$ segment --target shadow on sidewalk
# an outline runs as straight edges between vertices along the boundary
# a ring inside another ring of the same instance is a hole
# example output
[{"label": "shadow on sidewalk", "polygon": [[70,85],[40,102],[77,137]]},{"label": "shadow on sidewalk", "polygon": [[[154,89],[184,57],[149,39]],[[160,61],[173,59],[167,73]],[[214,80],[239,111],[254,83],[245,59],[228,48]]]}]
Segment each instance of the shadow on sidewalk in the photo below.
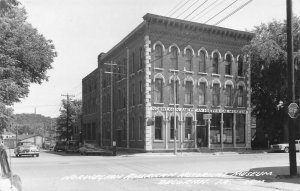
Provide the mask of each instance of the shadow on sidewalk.
[{"label": "shadow on sidewalk", "polygon": [[240,178],[244,178],[246,180],[254,180],[263,181],[267,183],[271,182],[288,183],[300,184],[300,166],[297,167],[297,172],[298,172],[297,176],[293,177],[289,177],[289,166],[280,166],[278,167],[267,167],[253,168],[248,171],[240,172],[228,173],[228,175],[235,176]]}]

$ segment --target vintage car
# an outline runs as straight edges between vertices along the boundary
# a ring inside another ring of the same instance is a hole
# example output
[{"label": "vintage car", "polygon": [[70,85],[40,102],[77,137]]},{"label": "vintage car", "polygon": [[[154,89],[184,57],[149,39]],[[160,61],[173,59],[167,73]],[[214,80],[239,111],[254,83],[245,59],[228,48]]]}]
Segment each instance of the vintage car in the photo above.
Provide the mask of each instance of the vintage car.
[{"label": "vintage car", "polygon": [[[275,152],[279,152],[280,151],[288,153],[289,151],[289,143],[283,143],[279,144],[275,144],[271,145],[271,151]],[[296,151],[300,151],[300,140],[296,140],[295,143],[295,145]]]},{"label": "vintage car", "polygon": [[0,146],[0,161],[1,165],[0,166],[1,170],[0,183],[0,190],[3,191],[22,191],[22,185],[20,177],[18,175],[14,175],[11,170],[8,160],[7,154],[5,148],[2,146]]},{"label": "vintage car", "polygon": [[31,142],[20,142],[16,145],[18,146],[14,149],[15,156],[17,157],[25,155],[31,155],[32,157],[37,156],[35,157],[39,157],[39,152],[40,154],[39,148]]},{"label": "vintage car", "polygon": [[81,155],[102,155],[109,154],[106,151],[100,148],[98,148],[91,144],[85,144],[79,148],[79,151]]},{"label": "vintage car", "polygon": [[65,151],[67,153],[78,153],[79,151],[79,141],[75,140],[70,140],[66,142]]},{"label": "vintage car", "polygon": [[61,151],[65,151],[66,143],[65,141],[57,141],[53,149],[55,153],[56,152]]}]

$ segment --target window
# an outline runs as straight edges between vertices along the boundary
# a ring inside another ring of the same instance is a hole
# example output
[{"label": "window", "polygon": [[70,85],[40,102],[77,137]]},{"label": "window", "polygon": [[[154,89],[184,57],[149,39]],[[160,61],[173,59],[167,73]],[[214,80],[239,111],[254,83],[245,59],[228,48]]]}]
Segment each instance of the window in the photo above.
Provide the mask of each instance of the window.
[{"label": "window", "polygon": [[218,53],[215,52],[213,55],[212,68],[213,69],[212,73],[218,74],[219,68],[218,69],[219,65],[219,57]]},{"label": "window", "polygon": [[243,86],[239,86],[238,89],[238,107],[243,107],[244,105],[244,94],[243,96],[244,93],[244,89],[243,91],[244,87]]},{"label": "window", "polygon": [[123,119],[123,140],[127,140],[127,126],[126,121],[127,120]]},{"label": "window", "polygon": [[206,84],[205,82],[201,82],[200,84],[199,91],[199,105],[206,105]]},{"label": "window", "polygon": [[177,101],[179,100],[178,91],[179,85],[178,81],[176,81],[175,86],[175,92],[174,89],[174,80],[173,80],[170,85],[170,90],[171,88],[170,95],[170,100],[173,105],[174,103],[174,96],[175,94],[175,98],[176,104],[180,103]]},{"label": "window", "polygon": [[87,134],[86,138],[87,140],[91,140],[91,125],[89,122],[87,126],[87,131],[86,136]]},{"label": "window", "polygon": [[[171,121],[170,124],[171,122],[170,129],[170,139],[173,140],[174,138],[175,127],[174,126],[174,116],[171,117]],[[178,118],[176,115],[176,131],[177,133],[178,125]],[[176,137],[178,137],[177,134]]]},{"label": "window", "polygon": [[92,127],[91,132],[91,140],[96,140],[96,124],[94,123],[92,123],[91,129]]},{"label": "window", "polygon": [[122,94],[120,89],[118,89],[118,108],[121,108],[122,104],[121,101],[122,103]]},{"label": "window", "polygon": [[220,130],[221,126],[220,124],[221,118],[221,114],[217,113],[213,113],[212,116],[211,124],[210,129],[210,141],[213,145],[214,144],[220,143]]},{"label": "window", "polygon": [[193,57],[191,49],[186,49],[186,70],[188,71],[192,71],[193,63],[192,61]]},{"label": "window", "polygon": [[134,129],[135,123],[133,122],[135,122],[133,117],[132,116],[130,130],[131,130],[130,133],[130,139],[133,140],[134,140]]},{"label": "window", "polygon": [[158,45],[155,46],[155,62],[154,60],[155,64],[155,67],[158,68],[163,68],[163,58],[162,60],[163,56],[163,54],[162,50],[163,52],[162,46],[158,44]]},{"label": "window", "polygon": [[232,86],[230,85],[226,85],[225,92],[225,105],[227,106],[231,106],[232,100]]},{"label": "window", "polygon": [[192,117],[186,117],[185,124],[185,139],[191,139],[191,135],[192,123]]},{"label": "window", "polygon": [[162,140],[162,125],[163,117],[161,116],[156,116],[155,119],[155,140]]},{"label": "window", "polygon": [[233,143],[233,114],[228,113],[224,113],[223,116],[223,122],[224,120],[223,129],[223,143],[229,143],[227,144]]},{"label": "window", "polygon": [[126,63],[126,59],[124,57],[123,62],[123,64],[122,71],[124,75],[122,76],[125,77],[126,69],[126,65],[127,67]]},{"label": "window", "polygon": [[154,97],[154,102],[157,103],[163,103],[163,79],[155,79]]},{"label": "window", "polygon": [[124,87],[123,89],[123,108],[125,108],[127,103],[126,100],[127,94],[126,96],[127,93]]},{"label": "window", "polygon": [[143,84],[141,79],[139,82],[139,104],[142,104],[143,102]]},{"label": "window", "polygon": [[244,75],[243,72],[244,74],[243,69],[243,56],[240,55],[238,59],[238,76],[243,76]]},{"label": "window", "polygon": [[231,55],[227,54],[226,56],[225,69],[225,74],[227,75],[231,75],[232,60],[232,59]]},{"label": "window", "polygon": [[177,48],[173,46],[171,49],[171,66],[170,68],[177,70],[178,70],[178,50]]},{"label": "window", "polygon": [[218,83],[214,83],[213,85],[212,98],[212,105],[215,106],[219,106],[220,104],[220,85]]},{"label": "window", "polygon": [[133,51],[131,58],[132,56],[132,62],[131,73],[134,73],[135,71],[135,54]]},{"label": "window", "polygon": [[110,129],[111,131],[110,127],[110,123],[108,121],[106,124],[105,130],[106,129],[105,135],[106,139],[110,139],[111,137],[111,133]]},{"label": "window", "polygon": [[236,143],[245,143],[245,114],[236,114],[236,135],[235,140],[236,138]]},{"label": "window", "polygon": [[132,84],[131,94],[132,96],[131,103],[132,107],[135,103],[135,89],[134,84]]},{"label": "window", "polygon": [[139,118],[139,140],[142,140],[142,136],[143,122],[143,118],[141,115]]},{"label": "window", "polygon": [[205,51],[201,50],[203,51],[200,51],[200,55],[199,68],[199,72],[207,73],[206,72],[206,56]]},{"label": "window", "polygon": [[142,47],[140,47],[139,54],[140,62],[140,66],[139,66],[141,70],[144,66],[144,51]]},{"label": "window", "polygon": [[186,81],[185,88],[185,103],[188,104],[192,104],[192,103],[193,97],[192,99],[193,93],[193,86],[191,81]]}]

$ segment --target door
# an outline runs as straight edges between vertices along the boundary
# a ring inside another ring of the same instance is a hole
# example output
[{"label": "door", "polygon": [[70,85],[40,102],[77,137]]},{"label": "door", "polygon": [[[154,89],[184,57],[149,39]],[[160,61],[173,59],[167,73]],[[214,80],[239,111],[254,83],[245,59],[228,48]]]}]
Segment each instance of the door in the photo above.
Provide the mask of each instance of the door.
[{"label": "door", "polygon": [[122,138],[122,131],[121,130],[117,130],[117,137],[115,138],[117,138],[116,142],[116,146],[119,147],[121,146]]},{"label": "door", "polygon": [[197,147],[207,147],[208,145],[208,133],[207,128],[208,130],[207,126],[197,126]]}]

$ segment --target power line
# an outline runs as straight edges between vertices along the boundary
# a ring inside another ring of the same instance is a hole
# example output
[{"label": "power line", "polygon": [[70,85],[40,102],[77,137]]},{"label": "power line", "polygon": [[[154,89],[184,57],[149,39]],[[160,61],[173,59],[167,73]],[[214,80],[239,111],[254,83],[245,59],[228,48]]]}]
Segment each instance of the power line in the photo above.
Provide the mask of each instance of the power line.
[{"label": "power line", "polygon": [[[210,7],[219,1],[220,0],[215,0],[215,1],[206,7],[203,12],[200,12],[190,20],[195,20],[193,19],[197,20],[203,16],[204,16],[208,13],[213,9],[217,7],[223,3],[223,1],[220,2],[216,5],[212,7]],[[198,17],[197,18],[197,19],[194,18]]]},{"label": "power line", "polygon": [[213,25],[218,25],[219,24],[234,14],[240,10],[253,1],[254,0],[250,0],[248,1],[239,7],[229,14],[220,20],[216,23]]},{"label": "power line", "polygon": [[166,16],[171,13],[171,12],[175,10],[175,8],[177,8],[182,2],[183,1],[178,1],[180,2],[176,5],[174,5],[176,6],[172,8],[166,15]]},{"label": "power line", "polygon": [[205,22],[204,21],[205,24],[220,14],[230,7],[238,1],[239,0],[236,0],[230,4],[219,12],[215,15],[209,19]]},{"label": "power line", "polygon": [[171,17],[173,15],[184,6],[191,0],[187,0],[185,3],[175,10],[175,12],[168,16]]},{"label": "power line", "polygon": [[184,11],[175,18],[178,18],[188,10],[200,0],[197,0],[192,4]]},{"label": "power line", "polygon": [[208,0],[206,0],[201,4],[188,15],[183,19],[185,20],[186,19],[191,15],[197,10],[205,4]]}]

